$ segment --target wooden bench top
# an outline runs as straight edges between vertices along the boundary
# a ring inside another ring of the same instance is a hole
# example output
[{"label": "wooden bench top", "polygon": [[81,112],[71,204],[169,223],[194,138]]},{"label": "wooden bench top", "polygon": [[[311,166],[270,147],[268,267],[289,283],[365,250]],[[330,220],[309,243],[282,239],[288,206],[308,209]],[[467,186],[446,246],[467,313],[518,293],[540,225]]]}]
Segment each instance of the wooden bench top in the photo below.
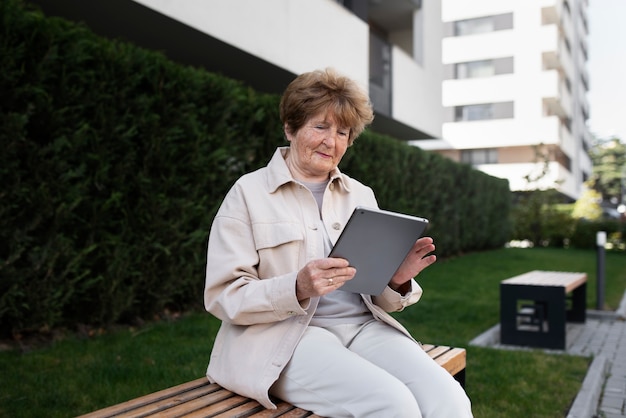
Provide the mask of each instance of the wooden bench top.
[{"label": "wooden bench top", "polygon": [[577,288],[587,281],[587,274],[582,272],[540,271],[542,270],[535,270],[501,281],[502,284],[515,285],[553,286],[558,287],[564,287],[567,293]]},{"label": "wooden bench top", "polygon": [[429,355],[432,358],[441,366],[447,370],[453,377],[466,368],[466,350],[463,348],[444,346],[439,346],[428,344],[423,344],[422,347]]},{"label": "wooden bench top", "polygon": [[[277,410],[267,410],[257,402],[229,391],[216,384],[210,384],[205,376],[198,379],[115,405],[82,416],[79,418],[132,417],[157,417],[161,418],[176,417],[217,417],[221,418],[232,417],[242,417],[269,418],[273,417],[294,418],[302,417],[321,418],[317,415],[294,406],[286,402],[276,400]],[[466,349],[425,344],[423,348],[432,358],[454,376],[458,373],[464,371],[466,363]]]}]

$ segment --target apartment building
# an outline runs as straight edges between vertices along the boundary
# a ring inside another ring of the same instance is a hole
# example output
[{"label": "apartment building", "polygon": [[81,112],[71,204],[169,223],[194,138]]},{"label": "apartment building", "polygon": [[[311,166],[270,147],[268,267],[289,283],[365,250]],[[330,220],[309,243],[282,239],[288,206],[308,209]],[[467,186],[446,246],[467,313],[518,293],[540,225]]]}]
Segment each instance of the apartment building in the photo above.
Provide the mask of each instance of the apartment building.
[{"label": "apartment building", "polygon": [[589,77],[586,69],[588,28],[586,18],[587,0],[442,0],[442,20],[444,27],[442,43],[442,61],[444,65],[444,79],[442,83],[442,102],[445,113],[441,139],[415,143],[420,147],[444,154],[455,160],[468,163],[491,175],[509,179],[511,190],[556,188],[571,201],[581,195],[583,182],[591,175],[592,167],[588,152],[592,138],[586,124],[590,110],[586,96],[589,86]]},{"label": "apartment building", "polygon": [[[138,45],[161,51],[178,62],[201,67],[242,81],[256,89],[280,94],[291,79],[301,72],[330,66],[356,79],[369,89],[376,115],[372,129],[477,167],[488,174],[509,179],[512,190],[558,187],[567,198],[576,199],[581,192],[582,182],[592,173],[587,151],[591,138],[585,124],[589,113],[586,95],[588,88],[586,34],[586,0],[173,0],[27,0],[38,5],[47,14],[84,22],[100,35],[130,40]],[[540,179],[529,183],[523,178],[533,174]]]}]

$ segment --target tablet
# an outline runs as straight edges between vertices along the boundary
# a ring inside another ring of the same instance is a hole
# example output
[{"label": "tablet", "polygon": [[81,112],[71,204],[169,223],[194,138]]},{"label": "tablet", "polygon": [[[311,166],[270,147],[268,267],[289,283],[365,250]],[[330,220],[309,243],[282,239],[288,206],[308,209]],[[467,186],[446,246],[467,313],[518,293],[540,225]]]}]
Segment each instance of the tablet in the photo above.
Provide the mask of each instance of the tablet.
[{"label": "tablet", "polygon": [[357,270],[355,277],[344,284],[338,289],[346,291],[374,295],[381,294],[417,239],[422,235],[428,225],[428,219],[383,210],[359,206],[355,209],[329,256],[344,258]]}]

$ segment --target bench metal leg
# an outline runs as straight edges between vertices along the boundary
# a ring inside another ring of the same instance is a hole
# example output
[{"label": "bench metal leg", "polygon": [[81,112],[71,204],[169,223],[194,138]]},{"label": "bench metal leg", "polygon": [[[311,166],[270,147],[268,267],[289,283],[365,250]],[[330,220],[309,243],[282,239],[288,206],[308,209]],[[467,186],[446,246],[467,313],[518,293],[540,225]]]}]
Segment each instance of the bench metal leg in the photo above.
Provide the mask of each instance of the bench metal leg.
[{"label": "bench metal leg", "polygon": [[570,298],[571,308],[567,312],[567,321],[571,322],[582,323],[586,322],[586,289],[587,283],[583,283],[582,285],[577,288],[573,290]]},{"label": "bench metal leg", "polygon": [[[500,284],[500,291],[501,343],[506,344],[561,349],[565,349],[566,341],[566,295],[563,287],[555,286],[541,286]],[[539,326],[534,327],[522,326],[518,319],[522,316],[528,315],[519,312],[521,301],[532,301],[537,306],[534,319]],[[537,315],[540,310],[544,310],[543,315]]]},{"label": "bench metal leg", "polygon": [[466,369],[464,368],[455,375],[453,376],[455,380],[457,380],[464,389],[465,389],[466,383]]}]

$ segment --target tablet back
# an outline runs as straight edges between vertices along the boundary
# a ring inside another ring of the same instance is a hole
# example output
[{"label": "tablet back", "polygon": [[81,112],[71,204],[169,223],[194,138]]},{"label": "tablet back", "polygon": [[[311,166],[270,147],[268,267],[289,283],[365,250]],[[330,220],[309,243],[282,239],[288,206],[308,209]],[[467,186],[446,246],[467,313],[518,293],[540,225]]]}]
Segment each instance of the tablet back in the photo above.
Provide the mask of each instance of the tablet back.
[{"label": "tablet back", "polygon": [[428,219],[372,208],[357,207],[354,211],[329,256],[345,258],[357,271],[355,277],[343,285],[340,290],[373,295],[381,294],[417,239],[422,235],[428,224]]}]

